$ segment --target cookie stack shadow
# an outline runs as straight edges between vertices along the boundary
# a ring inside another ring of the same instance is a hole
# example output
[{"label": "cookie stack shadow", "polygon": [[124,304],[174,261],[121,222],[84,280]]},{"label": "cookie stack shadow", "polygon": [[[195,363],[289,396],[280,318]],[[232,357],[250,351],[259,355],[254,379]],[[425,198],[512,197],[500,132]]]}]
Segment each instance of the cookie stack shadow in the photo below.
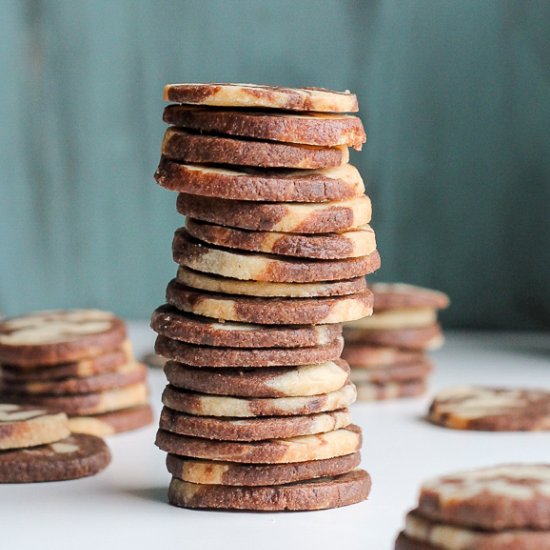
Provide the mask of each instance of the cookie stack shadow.
[{"label": "cookie stack shadow", "polygon": [[168,85],[164,98],[177,104],[165,108],[164,120],[170,124],[162,144],[162,157],[154,179],[163,187],[178,192],[177,210],[186,217],[186,225],[175,232],[172,249],[179,271],[166,290],[167,303],[153,313],[151,326],[157,333],[156,352],[169,360],[164,368],[169,384],[165,390],[156,446],[167,452],[167,467],[172,476],[168,497],[172,505],[194,508],[259,510],[313,510],[348,505],[366,499],[370,490],[370,477],[360,466],[361,429],[352,424],[348,406],[356,399],[356,391],[349,379],[349,366],[340,357],[343,345],[341,323],[372,314],[372,297],[363,277],[380,266],[373,230],[369,226],[371,206],[358,171],[348,163],[348,146],[359,148],[366,138],[359,118],[341,113],[357,110],[355,95],[349,93],[241,85]]},{"label": "cookie stack shadow", "polygon": [[426,353],[436,349],[443,345],[443,336],[441,326],[437,320],[437,311],[449,306],[449,299],[444,293],[437,291],[406,284],[373,283],[370,287],[374,295],[374,314],[370,317],[346,323],[344,327],[345,348],[342,356],[351,365],[351,379],[357,385],[358,400],[370,401],[422,395],[427,390],[427,379],[433,368]]}]

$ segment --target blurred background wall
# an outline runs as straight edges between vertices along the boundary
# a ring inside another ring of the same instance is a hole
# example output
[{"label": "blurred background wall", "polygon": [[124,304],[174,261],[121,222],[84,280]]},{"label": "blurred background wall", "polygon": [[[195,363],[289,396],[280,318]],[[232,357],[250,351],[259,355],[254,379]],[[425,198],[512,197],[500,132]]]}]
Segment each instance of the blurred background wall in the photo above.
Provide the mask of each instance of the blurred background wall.
[{"label": "blurred background wall", "polygon": [[146,318],[162,300],[165,282],[176,272],[170,256],[171,234],[182,220],[175,212],[175,195],[156,187],[153,180],[162,134],[162,84],[177,81],[230,81],[322,86],[357,91],[369,140],[365,150],[352,158],[364,175],[374,206],[374,224],[384,262],[377,279],[409,281],[449,292],[454,302],[445,319],[449,327],[540,328],[550,327],[550,1],[517,0],[334,0],[201,0],[179,1],[104,0],[0,0],[0,312],[14,314],[31,309],[70,306],[98,306],[135,318]]}]

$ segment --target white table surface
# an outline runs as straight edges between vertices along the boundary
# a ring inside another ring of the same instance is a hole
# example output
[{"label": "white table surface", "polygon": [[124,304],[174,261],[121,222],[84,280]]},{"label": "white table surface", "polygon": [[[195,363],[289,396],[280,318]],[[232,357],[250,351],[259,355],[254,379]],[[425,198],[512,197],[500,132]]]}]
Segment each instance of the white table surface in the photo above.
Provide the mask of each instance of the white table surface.
[{"label": "white table surface", "polygon": [[[452,431],[433,426],[422,420],[429,402],[428,397],[383,403],[353,405],[354,422],[364,427],[363,465],[373,476],[373,490],[368,501],[354,506],[328,511],[299,513],[241,513],[195,511],[175,508],[166,504],[165,498],[169,477],[164,465],[164,454],[153,445],[155,427],[110,438],[113,460],[108,469],[95,477],[81,480],[31,485],[0,485],[0,548],[22,550],[40,548],[83,550],[104,548],[153,549],[236,549],[259,548],[267,550],[276,548],[389,550],[403,521],[404,513],[415,504],[419,483],[427,477],[464,468],[513,461],[550,461],[550,433],[522,433],[500,434]],[[432,355],[438,369],[432,378],[431,391],[453,384],[469,383],[550,388],[550,338],[546,335],[519,334],[451,333],[443,350]],[[145,324],[131,323],[131,335],[138,356],[152,345],[154,337]],[[161,371],[153,371],[150,378],[153,403],[158,414],[164,381]]]}]

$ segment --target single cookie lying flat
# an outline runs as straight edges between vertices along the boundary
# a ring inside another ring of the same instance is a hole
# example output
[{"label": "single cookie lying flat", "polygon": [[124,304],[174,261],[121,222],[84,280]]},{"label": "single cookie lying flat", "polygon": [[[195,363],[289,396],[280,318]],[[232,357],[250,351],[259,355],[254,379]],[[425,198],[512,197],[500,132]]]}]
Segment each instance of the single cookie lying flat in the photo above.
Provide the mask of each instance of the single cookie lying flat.
[{"label": "single cookie lying flat", "polygon": [[550,392],[541,390],[529,390],[460,386],[441,391],[434,398],[429,411],[429,418],[432,422],[449,428],[471,430],[500,431],[533,431],[550,429]]},{"label": "single cookie lying flat", "polygon": [[307,415],[346,408],[356,400],[356,390],[354,384],[348,383],[341,388],[327,393],[308,396],[281,397],[275,398],[249,398],[213,395],[185,391],[169,385],[165,389],[162,396],[162,402],[170,409],[195,415],[222,417],[247,418],[270,416],[280,416]]},{"label": "single cookie lying flat", "polygon": [[374,283],[370,286],[375,294],[375,309],[380,310],[393,309],[418,308],[443,309],[449,306],[449,297],[442,292],[402,283]]},{"label": "single cookie lying flat", "polygon": [[358,401],[370,401],[391,399],[398,398],[413,397],[421,395],[427,390],[427,384],[424,378],[409,380],[398,382],[374,383],[359,383],[356,385]]},{"label": "single cookie lying flat", "polygon": [[279,367],[248,369],[241,369],[233,368],[229,369],[200,367],[190,367],[170,360],[165,366],[164,371],[170,384],[178,388],[214,395],[225,395],[239,397],[258,397],[262,398],[283,397],[302,397],[323,394],[341,389],[348,381],[350,369],[346,362],[339,359],[319,364],[288,367]]},{"label": "single cookie lying flat", "polygon": [[221,199],[179,193],[176,204],[178,212],[188,217],[223,226],[259,231],[312,234],[325,233],[338,233],[358,228],[370,223],[372,212],[371,201],[366,195],[348,200],[323,203],[267,203]]},{"label": "single cookie lying flat", "polygon": [[119,347],[126,339],[126,329],[123,321],[108,312],[96,310],[58,310],[32,313],[24,316],[6,319],[0,322],[0,363],[4,363],[23,366],[50,365],[96,356]]},{"label": "single cookie lying flat", "polygon": [[349,343],[346,341],[345,347],[342,353],[342,358],[349,362],[355,368],[379,368],[392,365],[414,363],[423,359],[423,354],[417,351],[413,351],[390,347],[367,345],[369,344]]},{"label": "single cookie lying flat", "polygon": [[376,249],[376,242],[375,233],[368,224],[349,231],[338,233],[299,235],[301,234],[240,229],[202,222],[191,218],[187,218],[185,227],[188,234],[201,241],[221,247],[253,252],[261,252],[274,255],[317,259],[345,259],[371,255]]},{"label": "single cookie lying flat", "polygon": [[256,487],[233,487],[222,485],[203,485],[182,481],[174,477],[170,484],[168,500],[172,505],[191,508],[267,511],[304,510],[317,510],[345,506],[361,502],[368,497],[371,485],[370,477],[364,470],[355,470],[345,474],[283,485]]},{"label": "single cookie lying flat", "polygon": [[425,377],[429,375],[433,368],[431,364],[428,360],[424,359],[414,363],[397,364],[378,368],[360,369],[352,368],[350,377],[353,382],[357,384],[365,383],[384,384],[390,382],[401,382],[411,380],[417,380]]},{"label": "single cookie lying flat", "polygon": [[440,325],[437,323],[427,327],[391,330],[374,330],[350,327],[344,329],[344,335],[346,342],[367,344],[381,346],[388,346],[418,351],[434,350],[440,348],[444,341]]},{"label": "single cookie lying flat", "polygon": [[208,84],[183,83],[165,85],[163,97],[165,101],[188,104],[224,107],[239,107],[298,111],[329,112],[341,113],[358,111],[358,105],[356,96],[348,91],[342,92],[313,87],[291,88],[251,84],[233,83],[212,83]]},{"label": "single cookie lying flat", "polygon": [[190,366],[207,367],[265,367],[314,364],[339,359],[344,344],[343,338],[339,337],[333,342],[325,345],[308,348],[233,348],[200,346],[175,340],[159,335],[156,340],[155,351],[166,358],[183,363]]},{"label": "single cookie lying flat", "polygon": [[224,134],[272,141],[329,147],[340,146],[350,146],[360,151],[366,140],[366,135],[361,121],[358,117],[348,115],[269,113],[258,111],[248,111],[199,107],[186,105],[169,105],[164,109],[163,120],[168,124],[210,134]]},{"label": "single cookie lying flat", "polygon": [[182,312],[170,305],[162,305],[152,315],[151,326],[156,332],[170,338],[201,345],[246,348],[308,347],[326,344],[335,340],[342,332],[341,325],[336,324],[313,326],[309,325],[299,326],[275,326],[225,322],[217,322],[211,319]]},{"label": "single cookie lying flat", "polygon": [[53,443],[32,448],[0,452],[0,483],[21,483],[68,480],[94,475],[101,471],[110,463],[111,457],[108,447],[102,440],[94,436],[81,434],[75,434]]},{"label": "single cookie lying flat", "polygon": [[169,127],[165,133],[162,144],[162,155],[170,159],[187,163],[226,164],[240,166],[247,166],[273,168],[317,169],[335,167],[347,164],[349,160],[349,152],[346,146],[327,147],[258,141],[226,137],[197,134],[175,127]]},{"label": "single cookie lying flat", "polygon": [[319,203],[331,201],[342,201],[358,197],[364,194],[364,183],[358,171],[354,166],[347,164],[341,166],[316,170],[303,170],[259,169],[240,167],[217,167],[209,165],[189,164],[179,163],[162,157],[154,176],[158,184],[167,189],[188,194],[235,200],[282,202]]},{"label": "single cookie lying flat", "polygon": [[67,418],[63,413],[55,414],[35,407],[5,403],[0,405],[0,450],[28,447],[50,443],[64,438],[70,435]]},{"label": "single cookie lying flat", "polygon": [[235,296],[198,291],[180,284],[176,280],[172,280],[167,286],[166,299],[168,303],[183,311],[219,320],[234,321],[257,324],[278,325],[331,324],[357,319],[372,313],[372,293],[368,290],[347,296],[324,298],[304,298],[298,299],[286,298],[268,298]]}]

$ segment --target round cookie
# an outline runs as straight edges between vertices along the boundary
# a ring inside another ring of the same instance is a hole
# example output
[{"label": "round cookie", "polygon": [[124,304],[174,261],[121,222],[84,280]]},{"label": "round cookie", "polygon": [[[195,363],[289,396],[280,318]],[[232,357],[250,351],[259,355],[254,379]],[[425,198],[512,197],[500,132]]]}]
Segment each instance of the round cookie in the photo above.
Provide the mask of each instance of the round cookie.
[{"label": "round cookie", "polygon": [[232,348],[199,346],[167,338],[159,335],[156,340],[155,351],[160,355],[172,360],[180,362],[190,366],[205,367],[251,367],[298,366],[335,360],[339,358],[343,347],[343,338],[339,337],[333,342],[325,345],[311,348],[262,348],[258,349],[252,348]]},{"label": "round cookie", "polygon": [[162,155],[170,159],[190,163],[204,163],[271,168],[317,169],[335,167],[347,164],[349,160],[349,153],[348,148],[344,146],[328,147],[259,141],[191,133],[180,128],[170,127],[165,132],[162,144]]},{"label": "round cookie", "polygon": [[232,441],[258,441],[309,435],[329,432],[347,426],[351,423],[351,415],[347,409],[336,411],[319,413],[310,415],[237,419],[220,418],[191,415],[171,410],[164,406],[160,417],[159,428],[172,433],[215,440]]},{"label": "round cookie", "polygon": [[418,308],[443,309],[449,306],[449,297],[442,292],[402,283],[373,283],[371,287],[375,295],[375,310]]},{"label": "round cookie", "polygon": [[202,222],[191,218],[187,218],[185,228],[188,234],[197,239],[210,244],[222,247],[252,252],[259,252],[284,256],[299,257],[322,260],[355,258],[369,255],[376,250],[376,242],[375,233],[368,224],[349,231],[338,233],[302,235],[298,234],[240,229]]},{"label": "round cookie", "polygon": [[324,297],[348,295],[363,291],[367,288],[364,276],[347,280],[313,283],[280,283],[253,281],[246,281],[223,277],[216,275],[194,271],[183,266],[179,266],[177,274],[177,280],[184,285],[200,290],[217,293],[266,297],[308,298],[313,297]]},{"label": "round cookie", "polygon": [[442,346],[444,340],[440,325],[437,323],[427,327],[393,330],[376,330],[356,328],[348,325],[346,329],[345,338],[346,342],[370,344],[371,345],[396,347],[410,350],[419,351],[435,350]]},{"label": "round cookie", "polygon": [[11,394],[17,394],[25,396],[30,395],[65,395],[86,394],[99,392],[142,382],[146,380],[147,372],[145,365],[137,363],[130,363],[117,368],[115,372],[108,372],[94,375],[82,378],[67,378],[59,380],[28,382],[15,382],[7,380],[3,380],[3,390]]},{"label": "round cookie", "polygon": [[153,423],[153,412],[150,405],[147,404],[92,416],[79,416],[69,418],[69,426],[72,433],[83,433],[93,435],[100,437],[104,437],[119,433],[135,430]]},{"label": "round cookie", "polygon": [[349,324],[350,328],[370,330],[397,330],[413,328],[420,328],[432,326],[437,322],[437,314],[435,310],[430,308],[418,308],[394,309],[378,311],[375,309],[374,314],[370,317],[354,321]]},{"label": "round cookie", "polygon": [[323,281],[330,281],[350,279],[363,276],[374,271],[380,267],[380,256],[376,250],[369,255],[364,257],[339,260],[317,260],[288,258],[264,254],[254,254],[223,249],[197,241],[189,236],[184,230],[178,230],[174,237],[172,248],[174,261],[179,264],[191,269],[228,278],[250,281],[288,283],[317,283]]},{"label": "round cookie", "polygon": [[81,478],[97,474],[110,464],[111,457],[108,447],[102,440],[94,436],[81,434],[72,434],[60,441],[27,449],[23,449],[0,452],[0,483],[19,483],[57,481]]},{"label": "round cookie", "polygon": [[0,451],[35,446],[50,443],[64,438],[70,435],[66,414],[60,413],[56,414],[30,406],[2,403],[0,407]]},{"label": "round cookie", "polygon": [[418,540],[413,539],[407,536],[403,530],[399,534],[395,542],[394,550],[442,550],[431,545]]},{"label": "round cookie", "polygon": [[183,311],[214,319],[257,324],[280,325],[331,324],[357,319],[372,313],[372,293],[368,290],[348,296],[325,298],[306,298],[298,299],[247,297],[227,295],[198,291],[180,284],[176,280],[172,280],[168,285],[166,293],[166,299],[168,303]]},{"label": "round cookie", "polygon": [[420,493],[418,511],[423,516],[436,521],[492,531],[508,529],[550,530],[550,464],[505,464],[459,472],[431,479],[422,484]]},{"label": "round cookie", "polygon": [[299,326],[273,326],[226,322],[216,322],[211,319],[197,316],[180,311],[172,306],[166,304],[156,309],[152,316],[151,327],[158,333],[170,338],[200,345],[246,348],[309,347],[326,344],[335,340],[342,332],[341,325],[337,324],[313,326],[309,325]]},{"label": "round cookie", "polygon": [[361,383],[356,385],[357,397],[357,401],[371,401],[392,399],[396,398],[415,397],[421,395],[426,392],[427,386],[426,381],[423,377],[419,379],[397,382],[389,382],[380,384],[370,383]]},{"label": "round cookie", "polygon": [[389,347],[367,345],[348,343],[346,335],[346,330],[344,327],[344,337],[346,344],[342,353],[342,358],[352,365],[355,369],[370,368],[378,368],[400,364],[414,363],[420,361],[424,358],[424,354],[416,351],[412,351]]},{"label": "round cookie", "polygon": [[431,404],[428,415],[430,421],[448,428],[468,430],[497,431],[527,431],[550,430],[550,391],[460,386],[449,388],[438,393]]},{"label": "round cookie", "polygon": [[426,360],[422,360],[416,363],[398,364],[379,368],[359,369],[352,368],[350,376],[351,380],[356,384],[368,383],[383,384],[390,382],[400,382],[424,378],[429,375],[433,368],[430,362]]},{"label": "round cookie", "polygon": [[359,427],[352,425],[322,434],[300,436],[289,438],[250,442],[219,441],[173,434],[162,430],[157,431],[156,444],[161,450],[169,453],[189,457],[234,462],[257,464],[275,464],[295,462],[302,462],[337,457],[357,452],[361,446],[361,431]]},{"label": "round cookie", "polygon": [[316,234],[323,233],[340,233],[362,227],[370,222],[372,211],[370,199],[365,195],[347,200],[322,203],[268,203],[222,199],[179,193],[176,204],[178,212],[188,217],[218,225],[250,230],[289,233]]},{"label": "round cookie", "polygon": [[126,338],[125,322],[108,312],[97,310],[56,310],[32,313],[19,317],[10,318],[0,321],[0,363],[23,366],[50,365],[78,360],[99,355],[120,346]]},{"label": "round cookie", "polygon": [[229,135],[280,142],[331,147],[340,145],[353,147],[357,150],[361,150],[362,144],[366,142],[366,136],[360,117],[347,115],[270,113],[258,111],[247,111],[232,109],[207,108],[187,105],[169,105],[164,110],[163,119],[166,123],[204,133]]},{"label": "round cookie", "polygon": [[283,485],[256,487],[234,487],[222,485],[203,485],[186,482],[173,477],[170,485],[168,498],[171,505],[191,508],[246,510],[260,511],[315,510],[333,508],[355,504],[368,498],[371,486],[370,476],[364,470],[355,470],[345,474]]},{"label": "round cookie", "polygon": [[348,381],[350,369],[347,363],[339,359],[319,364],[307,365],[302,366],[240,369],[234,368],[228,369],[201,367],[197,368],[170,361],[165,366],[164,371],[169,382],[177,388],[209,394],[239,397],[255,397],[266,398],[314,396],[340,390]]},{"label": "round cookie", "polygon": [[162,157],[154,176],[157,183],[168,190],[190,194],[224,199],[253,201],[317,203],[346,200],[362,196],[365,190],[363,181],[357,169],[349,163],[341,166],[316,170],[274,170],[239,167],[217,167],[209,165],[188,164],[180,163]]},{"label": "round cookie", "polygon": [[308,396],[281,397],[275,398],[247,398],[204,394],[181,390],[169,385],[165,389],[162,396],[162,401],[169,409],[195,415],[221,417],[244,418],[251,418],[267,416],[280,416],[307,415],[346,408],[356,400],[356,389],[352,383],[347,383],[342,388],[327,393]]},{"label": "round cookie", "polygon": [[244,486],[251,486],[280,485],[346,473],[356,468],[360,462],[360,452],[327,459],[285,464],[261,464],[257,465],[194,459],[168,454],[166,459],[167,469],[174,477],[188,482],[209,485]]},{"label": "round cookie", "polygon": [[178,103],[224,107],[238,107],[300,111],[341,113],[358,111],[358,105],[356,96],[348,91],[341,92],[316,87],[290,88],[252,84],[232,83],[212,83],[208,84],[183,83],[165,85],[163,96],[164,100]]}]

